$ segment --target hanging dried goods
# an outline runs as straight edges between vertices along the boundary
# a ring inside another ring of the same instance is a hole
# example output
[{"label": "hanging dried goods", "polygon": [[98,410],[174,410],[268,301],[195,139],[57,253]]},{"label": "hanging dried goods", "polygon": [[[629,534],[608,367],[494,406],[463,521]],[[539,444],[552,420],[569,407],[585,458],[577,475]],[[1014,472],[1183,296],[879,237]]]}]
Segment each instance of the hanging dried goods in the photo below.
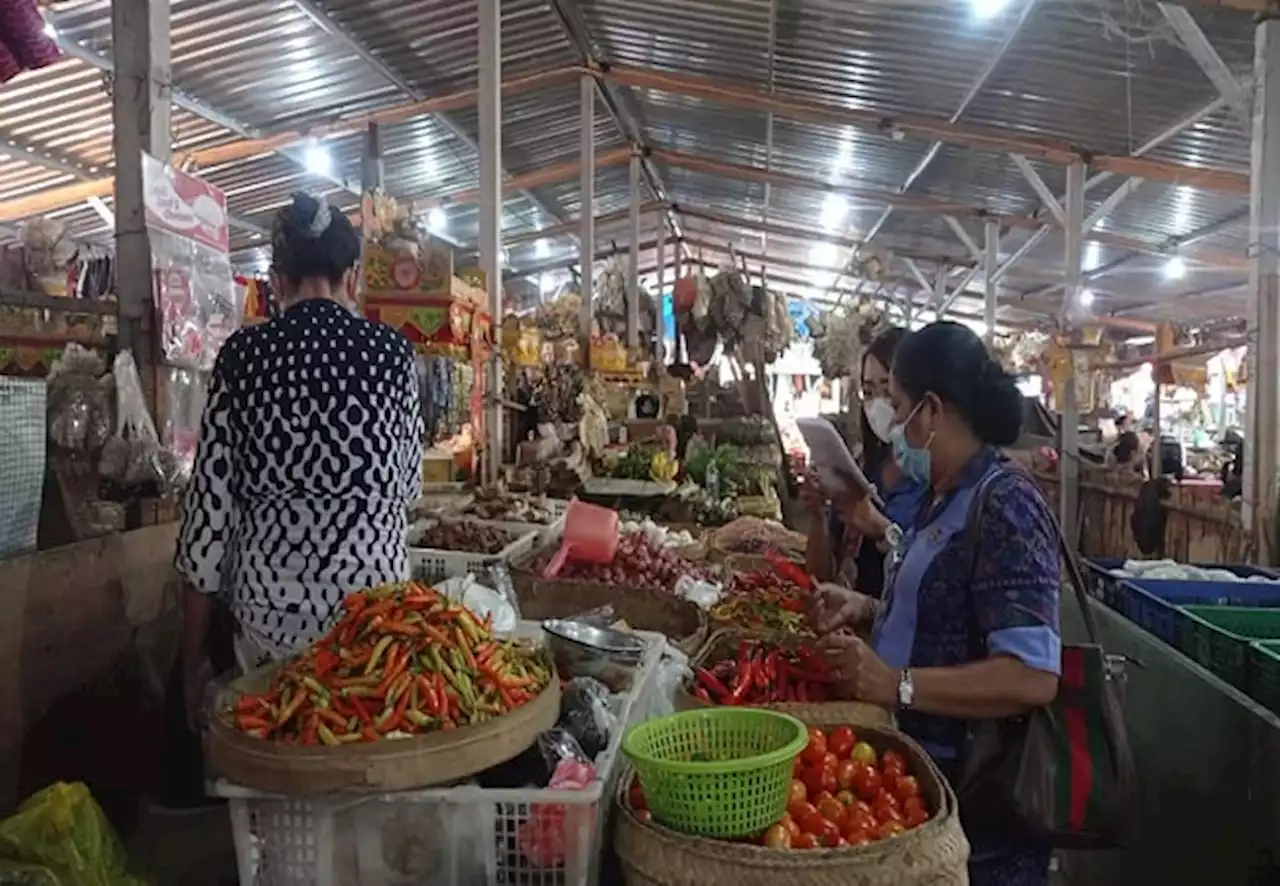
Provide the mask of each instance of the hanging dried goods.
[{"label": "hanging dried goods", "polygon": [[324,637],[299,658],[283,665],[266,692],[242,695],[222,715],[225,722],[248,735],[289,745],[338,745],[409,737],[484,722],[528,703],[546,687],[552,676],[550,667],[536,653],[514,642],[494,639],[487,624],[463,606],[451,602],[432,589],[412,582],[357,592],[343,600],[344,615]]}]

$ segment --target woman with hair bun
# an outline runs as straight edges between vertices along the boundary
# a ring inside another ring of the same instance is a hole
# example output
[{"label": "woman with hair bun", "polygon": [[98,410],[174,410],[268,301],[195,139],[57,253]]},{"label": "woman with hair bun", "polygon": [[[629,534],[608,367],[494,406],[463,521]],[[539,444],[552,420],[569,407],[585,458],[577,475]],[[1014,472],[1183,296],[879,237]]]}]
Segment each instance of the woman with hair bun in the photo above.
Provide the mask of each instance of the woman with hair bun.
[{"label": "woman with hair bun", "polygon": [[[970,328],[940,321],[911,334],[898,348],[889,385],[896,419],[892,433],[894,457],[902,471],[927,487],[919,509],[900,531],[886,565],[886,595],[882,602],[833,585],[823,585],[812,614],[845,696],[896,708],[899,727],[921,743],[953,783],[962,765],[971,720],[1013,718],[1051,702],[1057,694],[1061,648],[1058,617],[1060,564],[1057,529],[1046,502],[1032,479],[998,451],[1020,437],[1023,401],[1014,379],[999,366]],[[962,802],[961,818],[972,847],[969,873],[972,886],[1042,886],[1048,882],[1051,846],[1007,821],[990,821],[965,814]],[[860,621],[874,623],[869,645],[845,629]]]},{"label": "woman with hair bun", "polygon": [[420,493],[424,430],[413,348],[399,332],[355,314],[360,240],[349,220],[322,200],[303,193],[279,211],[273,226],[271,278],[281,311],[268,322],[238,330],[220,350],[213,370],[192,482],[187,490],[175,566],[188,582],[182,655],[183,693],[189,718],[194,720],[210,671],[204,651],[213,595],[226,593],[237,625],[236,659],[243,669],[292,655],[323,634],[347,595],[361,588],[408,579],[407,507]]}]

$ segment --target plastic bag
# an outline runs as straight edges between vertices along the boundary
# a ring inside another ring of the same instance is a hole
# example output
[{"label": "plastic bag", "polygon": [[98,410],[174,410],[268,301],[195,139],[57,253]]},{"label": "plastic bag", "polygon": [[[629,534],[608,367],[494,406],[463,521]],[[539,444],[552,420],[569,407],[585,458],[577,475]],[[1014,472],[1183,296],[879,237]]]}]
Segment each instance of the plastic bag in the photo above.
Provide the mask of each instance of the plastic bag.
[{"label": "plastic bag", "polygon": [[638,722],[675,713],[677,709],[675,704],[677,693],[691,675],[688,657],[682,651],[668,643],[657,666],[653,689],[641,696]]},{"label": "plastic bag", "polygon": [[105,369],[103,358],[95,352],[71,342],[54,362],[48,377],[48,413],[49,437],[54,444],[63,449],[77,451],[95,451],[102,446],[110,432],[111,406],[108,396],[109,388],[104,389],[99,380]]},{"label": "plastic bag", "polygon": [[483,621],[491,616],[491,629],[494,634],[501,636],[509,635],[517,628],[518,614],[509,601],[498,591],[478,583],[473,574],[462,577],[456,577],[437,583],[436,588],[448,598],[462,604]]},{"label": "plastic bag", "polygon": [[51,886],[142,886],[142,881],[127,874],[125,856],[117,836],[84,784],[57,782],[32,795],[12,817],[0,823],[0,882],[47,884]]},{"label": "plastic bag", "polygon": [[617,727],[617,718],[610,708],[610,694],[608,688],[600,681],[590,678],[575,678],[567,683],[562,689],[559,726],[576,740],[586,760],[595,760],[605,750],[614,731]]},{"label": "plastic bag", "polygon": [[488,576],[491,586],[502,598],[512,611],[517,622],[522,618],[518,596],[510,572],[509,565],[506,561],[498,560],[488,566]]},{"label": "plastic bag", "polygon": [[[595,805],[534,804],[530,808],[529,818],[517,828],[517,845],[522,855],[536,868],[549,869],[561,867],[571,853],[577,858],[581,850],[589,848],[595,817]],[[561,730],[552,730],[539,737],[539,747],[549,763],[552,756],[559,757],[547,788],[553,790],[586,790],[596,779],[596,768],[585,760],[575,740]]]},{"label": "plastic bag", "polygon": [[705,610],[712,608],[721,598],[724,592],[723,587],[719,584],[698,579],[691,575],[683,575],[677,582],[674,589],[675,596],[689,601]]},{"label": "plastic bag", "polygon": [[163,487],[175,473],[160,445],[155,425],[148,411],[137,367],[130,351],[124,351],[116,356],[113,367],[117,398],[116,432],[103,448],[99,469],[104,477],[126,488],[135,489],[153,486]]}]

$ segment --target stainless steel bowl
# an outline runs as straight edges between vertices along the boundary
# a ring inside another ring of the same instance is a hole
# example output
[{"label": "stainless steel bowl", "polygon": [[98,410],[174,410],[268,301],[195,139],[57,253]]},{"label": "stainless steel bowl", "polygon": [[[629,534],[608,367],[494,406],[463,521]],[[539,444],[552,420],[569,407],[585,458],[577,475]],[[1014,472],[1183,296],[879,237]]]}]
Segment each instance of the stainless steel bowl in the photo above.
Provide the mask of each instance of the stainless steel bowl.
[{"label": "stainless steel bowl", "polygon": [[558,672],[562,678],[589,677],[599,680],[615,692],[625,691],[630,688],[634,673],[645,653],[645,642],[638,637],[616,630],[595,627],[581,622],[564,620],[548,620],[541,624],[548,637],[547,644],[552,653]]}]

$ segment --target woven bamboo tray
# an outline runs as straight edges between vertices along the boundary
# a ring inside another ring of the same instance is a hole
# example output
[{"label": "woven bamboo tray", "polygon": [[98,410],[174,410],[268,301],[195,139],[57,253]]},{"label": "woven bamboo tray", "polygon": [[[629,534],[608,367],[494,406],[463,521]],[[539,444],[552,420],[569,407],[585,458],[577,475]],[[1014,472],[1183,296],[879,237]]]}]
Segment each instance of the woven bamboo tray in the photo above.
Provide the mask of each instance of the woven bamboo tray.
[{"label": "woven bamboo tray", "polygon": [[[209,761],[216,776],[246,788],[279,794],[314,794],[343,791],[373,793],[417,789],[456,782],[515,757],[533,745],[538,735],[554,726],[559,716],[560,682],[554,678],[537,698],[497,719],[474,725],[412,738],[336,746],[288,746],[247,735],[212,716],[208,742]],[[218,701],[220,709],[230,705],[240,693],[265,691],[279,664],[255,671],[234,682]]]},{"label": "woven bamboo tray", "polygon": [[[890,711],[881,706],[855,701],[829,701],[825,702],[790,702],[759,706],[767,709],[790,715],[805,722],[821,721],[825,723],[875,726],[883,728],[893,728],[894,720]],[[712,634],[690,662],[693,668],[708,666],[733,653],[740,640],[756,640],[787,645],[803,642],[802,638],[734,631],[719,631]],[[708,707],[707,703],[690,693],[688,683],[683,683],[675,692],[674,702],[676,709],[682,711]]]},{"label": "woven bamboo tray", "polygon": [[[860,847],[785,852],[747,844],[706,839],[677,833],[651,821],[641,823],[624,801],[632,779],[631,770],[624,771],[617,794],[619,808],[614,842],[627,886],[702,886],[729,882],[737,886],[875,886],[967,886],[969,845],[960,825],[956,797],[926,753],[911,740],[891,729],[854,724],[859,737],[881,752],[892,747],[903,753],[935,815],[928,823],[889,839]],[[804,722],[825,728],[845,724],[844,719],[827,717],[825,712],[816,712]]]}]

